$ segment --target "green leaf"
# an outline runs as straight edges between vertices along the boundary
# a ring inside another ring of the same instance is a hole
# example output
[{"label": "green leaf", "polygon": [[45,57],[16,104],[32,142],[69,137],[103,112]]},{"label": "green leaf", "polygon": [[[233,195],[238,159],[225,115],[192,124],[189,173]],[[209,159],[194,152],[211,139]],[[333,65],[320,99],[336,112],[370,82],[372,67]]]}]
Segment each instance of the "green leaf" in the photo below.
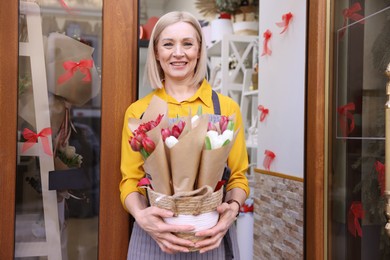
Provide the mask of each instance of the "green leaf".
[{"label": "green leaf", "polygon": [[228,121],[227,129],[231,130],[232,132],[234,129],[234,122],[231,120]]},{"label": "green leaf", "polygon": [[205,138],[205,144],[206,150],[211,150],[212,149],[211,145],[211,141],[209,137],[207,135]]},{"label": "green leaf", "polygon": [[148,158],[150,154],[147,152],[146,152],[144,148],[141,148],[140,152],[142,155],[144,159]]},{"label": "green leaf", "polygon": [[202,107],[200,104],[198,107],[197,114],[198,116],[202,115]]},{"label": "green leaf", "polygon": [[230,143],[230,140],[228,139],[226,140],[225,141],[222,145],[223,146],[224,146]]}]

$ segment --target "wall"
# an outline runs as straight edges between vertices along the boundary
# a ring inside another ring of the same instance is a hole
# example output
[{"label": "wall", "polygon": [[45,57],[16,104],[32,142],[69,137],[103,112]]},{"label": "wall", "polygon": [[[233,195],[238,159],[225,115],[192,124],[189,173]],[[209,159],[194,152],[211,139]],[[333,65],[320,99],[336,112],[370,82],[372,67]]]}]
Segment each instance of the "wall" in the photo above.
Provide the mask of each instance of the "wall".
[{"label": "wall", "polygon": [[[306,52],[306,0],[282,0],[278,1],[264,0],[260,3],[259,26],[259,93],[258,104],[264,106],[269,112],[263,121],[259,122],[258,133],[258,140],[257,167],[255,176],[255,185],[253,193],[254,201],[254,246],[253,259],[303,259],[304,235],[304,172],[305,106]],[[275,24],[282,21],[282,16],[290,12],[292,13],[293,17],[286,31],[281,33],[282,29]],[[268,166],[265,162],[270,158],[265,155],[265,150],[273,151],[275,157]],[[267,30],[271,31],[272,35],[267,44],[264,35]],[[266,45],[272,53],[261,56]]]},{"label": "wall", "polygon": [[302,183],[296,181],[268,175],[255,174],[254,209],[254,238],[253,259],[303,259],[303,227],[304,223],[303,200],[304,193]]}]

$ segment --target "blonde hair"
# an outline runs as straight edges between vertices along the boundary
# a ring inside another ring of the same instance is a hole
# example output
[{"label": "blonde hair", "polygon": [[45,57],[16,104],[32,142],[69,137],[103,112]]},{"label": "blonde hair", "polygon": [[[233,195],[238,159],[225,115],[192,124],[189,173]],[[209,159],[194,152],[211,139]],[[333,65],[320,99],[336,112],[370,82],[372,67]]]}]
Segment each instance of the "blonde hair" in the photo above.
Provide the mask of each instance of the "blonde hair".
[{"label": "blonde hair", "polygon": [[192,85],[196,85],[202,82],[206,76],[207,66],[207,62],[206,45],[204,40],[204,36],[199,23],[197,19],[191,14],[187,12],[183,11],[174,11],[166,14],[159,18],[152,31],[149,43],[145,68],[144,80],[148,80],[150,84],[153,89],[162,88],[162,81],[164,78],[164,72],[156,58],[156,46],[158,42],[161,32],[167,27],[173,24],[180,22],[184,22],[188,23],[193,26],[196,31],[197,35],[197,39],[200,45],[200,50],[199,56],[192,81],[189,83]]}]

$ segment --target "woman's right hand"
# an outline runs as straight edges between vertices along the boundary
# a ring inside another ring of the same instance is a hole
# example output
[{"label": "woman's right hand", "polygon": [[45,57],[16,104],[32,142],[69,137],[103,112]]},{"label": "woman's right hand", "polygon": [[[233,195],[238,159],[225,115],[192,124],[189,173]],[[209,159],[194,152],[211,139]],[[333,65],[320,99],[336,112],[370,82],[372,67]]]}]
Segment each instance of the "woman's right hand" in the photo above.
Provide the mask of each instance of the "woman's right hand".
[{"label": "woman's right hand", "polygon": [[195,244],[188,240],[180,238],[172,233],[179,232],[190,232],[194,230],[194,227],[189,225],[174,225],[165,223],[163,219],[164,218],[173,216],[173,212],[166,210],[153,206],[140,210],[137,215],[136,220],[139,226],[147,232],[157,243],[163,252],[173,254],[179,252],[189,252],[189,247],[193,247]]},{"label": "woman's right hand", "polygon": [[173,212],[153,206],[147,207],[147,202],[145,197],[137,192],[133,192],[127,196],[125,203],[130,212],[139,226],[149,234],[157,243],[163,252],[171,254],[179,252],[189,252],[189,247],[193,247],[196,245],[191,241],[177,237],[174,233],[177,232],[192,232],[195,228],[190,225],[174,225],[165,223],[163,218],[171,217],[174,215]]}]

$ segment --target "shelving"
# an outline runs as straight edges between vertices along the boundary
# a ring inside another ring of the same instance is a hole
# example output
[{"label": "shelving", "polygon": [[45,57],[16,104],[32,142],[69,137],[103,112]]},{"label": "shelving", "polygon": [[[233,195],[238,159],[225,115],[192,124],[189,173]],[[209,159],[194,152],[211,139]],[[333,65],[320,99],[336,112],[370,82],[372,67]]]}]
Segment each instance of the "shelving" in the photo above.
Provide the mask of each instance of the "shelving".
[{"label": "shelving", "polygon": [[257,124],[258,118],[257,114],[258,94],[258,90],[252,88],[252,74],[257,63],[258,49],[258,36],[240,35],[224,35],[223,39],[210,46],[207,51],[208,57],[208,66],[210,73],[210,82],[214,90],[218,91],[225,95],[229,96],[235,100],[240,106],[245,128],[246,142],[250,159],[250,165],[255,166],[257,145]]}]

